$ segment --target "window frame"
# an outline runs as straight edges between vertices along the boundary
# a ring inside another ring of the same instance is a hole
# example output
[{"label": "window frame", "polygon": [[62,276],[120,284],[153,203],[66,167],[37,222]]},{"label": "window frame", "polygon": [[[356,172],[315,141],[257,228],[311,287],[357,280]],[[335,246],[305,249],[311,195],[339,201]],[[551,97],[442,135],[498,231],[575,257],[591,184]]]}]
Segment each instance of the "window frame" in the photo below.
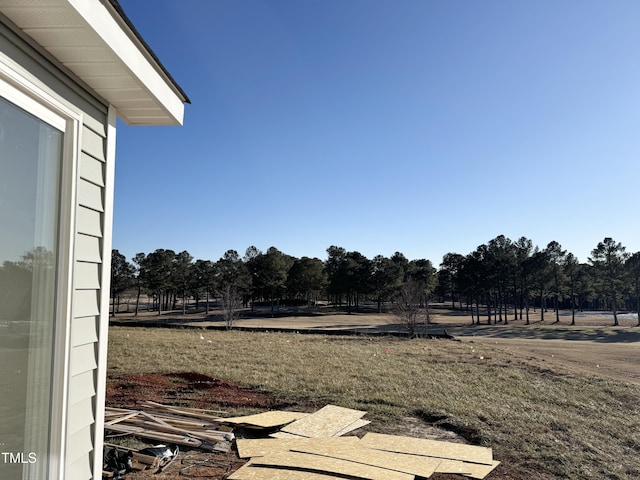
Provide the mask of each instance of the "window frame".
[{"label": "window frame", "polygon": [[51,407],[49,449],[47,472],[47,479],[65,478],[66,436],[70,356],[70,338],[72,307],[76,197],[82,118],[82,112],[58,96],[41,81],[18,64],[0,52],[0,96],[48,124],[63,132],[63,145],[59,197],[59,221],[56,282],[56,299],[54,315],[54,337],[52,367],[53,373],[50,403]]}]

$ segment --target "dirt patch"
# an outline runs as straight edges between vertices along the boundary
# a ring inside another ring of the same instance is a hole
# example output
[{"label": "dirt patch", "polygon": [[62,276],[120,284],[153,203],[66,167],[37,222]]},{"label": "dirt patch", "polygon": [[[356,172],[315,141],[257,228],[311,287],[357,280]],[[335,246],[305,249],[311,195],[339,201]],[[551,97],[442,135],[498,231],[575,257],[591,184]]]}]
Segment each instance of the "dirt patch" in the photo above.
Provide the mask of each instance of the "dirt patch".
[{"label": "dirt patch", "polygon": [[168,403],[173,405],[215,410],[227,408],[256,408],[263,409],[274,408],[277,403],[274,399],[265,394],[251,390],[233,383],[193,372],[165,374],[129,374],[110,377],[107,383],[106,402],[107,406],[134,408],[139,406],[145,401],[149,400],[160,403]]},{"label": "dirt patch", "polygon": [[[263,393],[254,391],[230,382],[193,372],[183,372],[168,374],[132,374],[113,376],[108,379],[106,397],[107,406],[133,408],[140,407],[144,401],[150,400],[160,403],[218,411],[228,409],[263,409],[278,408],[278,401]],[[191,450],[183,447],[177,459],[161,473],[155,474],[151,471],[133,472],[126,475],[127,479],[173,480],[177,478],[206,478],[212,480],[221,480],[244,464],[245,460],[239,459],[234,451],[226,453],[204,452],[195,449]],[[137,440],[124,440],[117,436],[106,441],[125,445],[129,448],[143,448],[149,445]]]}]

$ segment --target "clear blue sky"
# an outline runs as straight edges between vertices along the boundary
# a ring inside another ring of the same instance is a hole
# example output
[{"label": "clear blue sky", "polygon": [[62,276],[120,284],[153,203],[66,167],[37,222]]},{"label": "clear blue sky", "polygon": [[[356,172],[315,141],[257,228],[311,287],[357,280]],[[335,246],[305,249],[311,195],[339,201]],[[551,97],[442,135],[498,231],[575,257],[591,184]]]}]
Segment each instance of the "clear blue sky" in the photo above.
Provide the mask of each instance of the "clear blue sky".
[{"label": "clear blue sky", "polygon": [[599,1],[313,0],[119,0],[129,17],[193,102],[186,106],[184,127],[127,127],[120,123],[118,130],[113,247],[128,257],[160,248],[189,251],[195,258],[216,260],[229,248],[243,252],[251,244],[264,251],[272,245],[290,255],[326,258],[326,248],[334,244],[370,257],[403,252],[409,259],[428,258],[437,266],[446,252],[466,254],[498,235],[530,238],[541,248],[554,239],[584,262],[597,243],[609,235],[633,252],[640,250],[640,1]]}]

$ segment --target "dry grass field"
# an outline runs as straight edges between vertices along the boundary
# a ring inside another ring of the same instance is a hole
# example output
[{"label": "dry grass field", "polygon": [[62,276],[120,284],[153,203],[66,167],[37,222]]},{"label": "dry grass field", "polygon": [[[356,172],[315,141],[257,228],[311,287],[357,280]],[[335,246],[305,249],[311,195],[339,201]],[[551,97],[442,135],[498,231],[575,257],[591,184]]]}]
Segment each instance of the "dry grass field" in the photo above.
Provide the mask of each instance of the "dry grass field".
[{"label": "dry grass field", "polygon": [[[262,317],[240,320],[237,326],[282,328],[317,329],[319,333],[225,331],[197,329],[114,327],[110,329],[109,382],[114,385],[126,375],[160,373],[171,375],[190,371],[239,384],[270,400],[262,404],[232,405],[200,391],[197,405],[234,412],[255,412],[267,408],[315,409],[327,402],[369,411],[370,431],[422,435],[433,427],[460,436],[467,442],[492,447],[496,458],[502,463],[489,479],[636,479],[640,476],[640,331],[635,320],[623,320],[623,327],[610,327],[610,319],[599,316],[579,318],[576,328],[563,316],[560,324],[551,324],[553,318],[524,327],[522,320],[508,324],[470,326],[470,317],[444,310],[434,316],[433,330],[447,330],[456,340],[407,339],[395,336],[347,335],[322,335],[321,328],[345,326],[363,331],[393,329],[394,317],[372,314]],[[217,320],[206,318],[167,316],[162,320],[205,327]],[[167,402],[183,402],[177,394]]]}]

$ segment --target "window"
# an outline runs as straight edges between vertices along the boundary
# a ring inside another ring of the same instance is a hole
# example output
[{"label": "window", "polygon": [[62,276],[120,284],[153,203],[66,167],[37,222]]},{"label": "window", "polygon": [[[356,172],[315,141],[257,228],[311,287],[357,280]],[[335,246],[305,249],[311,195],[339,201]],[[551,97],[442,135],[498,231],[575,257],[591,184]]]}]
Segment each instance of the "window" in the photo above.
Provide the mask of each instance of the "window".
[{"label": "window", "polygon": [[59,299],[60,259],[61,190],[68,120],[51,110],[43,102],[2,80],[0,75],[0,351],[2,370],[0,377],[0,477],[13,479],[46,478],[50,475],[52,434],[56,434],[52,405],[62,390],[59,373],[54,372],[60,357],[55,351],[60,330],[65,330],[63,319],[58,318],[56,303]]}]

